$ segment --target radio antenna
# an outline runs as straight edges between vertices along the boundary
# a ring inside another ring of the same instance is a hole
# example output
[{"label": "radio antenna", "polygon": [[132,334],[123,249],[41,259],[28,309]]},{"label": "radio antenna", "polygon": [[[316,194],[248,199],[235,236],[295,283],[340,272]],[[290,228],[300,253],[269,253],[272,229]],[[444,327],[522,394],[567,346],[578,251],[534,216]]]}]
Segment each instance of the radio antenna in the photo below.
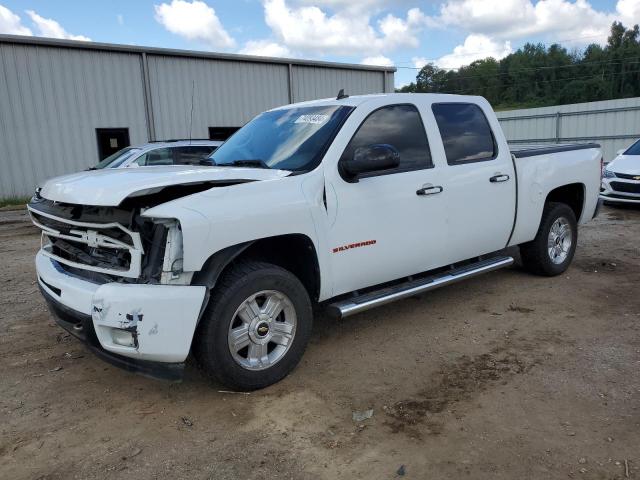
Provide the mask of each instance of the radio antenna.
[{"label": "radio antenna", "polygon": [[192,85],[191,106],[190,118],[189,127],[189,141],[191,145],[192,135],[192,123],[193,119],[194,101],[195,80],[192,80]]}]

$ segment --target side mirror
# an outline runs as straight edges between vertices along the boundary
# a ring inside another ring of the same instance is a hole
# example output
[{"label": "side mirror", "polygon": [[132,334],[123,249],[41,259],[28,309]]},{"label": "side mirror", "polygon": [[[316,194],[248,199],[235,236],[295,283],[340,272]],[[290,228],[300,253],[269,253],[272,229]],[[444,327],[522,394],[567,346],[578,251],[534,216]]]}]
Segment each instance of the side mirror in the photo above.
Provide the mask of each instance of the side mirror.
[{"label": "side mirror", "polygon": [[356,182],[358,176],[364,173],[379,171],[397,168],[400,163],[400,157],[399,153],[393,146],[386,144],[377,144],[358,148],[354,152],[352,159],[344,159],[339,162],[340,169],[348,176]]}]

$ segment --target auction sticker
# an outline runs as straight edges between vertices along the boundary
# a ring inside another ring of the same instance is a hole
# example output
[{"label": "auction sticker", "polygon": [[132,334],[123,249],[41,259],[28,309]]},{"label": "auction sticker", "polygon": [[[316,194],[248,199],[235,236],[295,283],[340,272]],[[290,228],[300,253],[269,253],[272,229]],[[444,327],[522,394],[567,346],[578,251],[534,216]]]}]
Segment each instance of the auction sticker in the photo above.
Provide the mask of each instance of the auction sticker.
[{"label": "auction sticker", "polygon": [[299,123],[303,123],[321,125],[325,123],[329,119],[329,115],[323,114],[309,114],[307,115],[301,115],[294,123],[298,124]]}]

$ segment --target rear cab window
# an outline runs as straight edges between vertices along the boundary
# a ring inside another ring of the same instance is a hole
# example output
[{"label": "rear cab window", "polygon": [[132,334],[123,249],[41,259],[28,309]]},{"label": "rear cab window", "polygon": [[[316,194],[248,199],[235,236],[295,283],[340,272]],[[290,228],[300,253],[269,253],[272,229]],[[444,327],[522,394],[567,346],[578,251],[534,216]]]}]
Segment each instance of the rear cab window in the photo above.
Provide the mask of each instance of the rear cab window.
[{"label": "rear cab window", "polygon": [[399,104],[379,108],[368,115],[359,127],[342,154],[341,159],[348,159],[352,158],[357,148],[380,144],[389,145],[399,152],[400,162],[399,167],[391,170],[384,170],[363,175],[362,177],[382,175],[429,168],[433,167],[432,159],[424,125],[416,106],[409,104]]},{"label": "rear cab window", "polygon": [[485,114],[478,105],[467,103],[433,103],[432,108],[444,147],[448,165],[456,165],[495,159],[498,153],[497,143]]}]

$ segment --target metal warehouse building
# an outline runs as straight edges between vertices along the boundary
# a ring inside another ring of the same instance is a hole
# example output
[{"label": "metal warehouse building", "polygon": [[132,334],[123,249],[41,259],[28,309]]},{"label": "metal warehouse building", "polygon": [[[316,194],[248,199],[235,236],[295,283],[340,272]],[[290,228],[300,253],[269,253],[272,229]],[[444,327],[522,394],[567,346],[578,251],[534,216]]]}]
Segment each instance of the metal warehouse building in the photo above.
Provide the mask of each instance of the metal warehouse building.
[{"label": "metal warehouse building", "polygon": [[626,147],[640,138],[640,97],[591,102],[497,112],[497,116],[510,143],[569,143],[594,142],[601,144],[605,163],[613,160],[618,150]]},{"label": "metal warehouse building", "polygon": [[193,113],[191,133],[192,138],[216,138],[243,125],[259,112],[284,104],[334,96],[343,87],[348,94],[393,92],[395,68],[235,55],[0,35],[0,198],[30,195],[38,182],[46,178],[87,168],[106,155],[105,142],[112,150],[153,140],[188,138],[193,91]]}]

